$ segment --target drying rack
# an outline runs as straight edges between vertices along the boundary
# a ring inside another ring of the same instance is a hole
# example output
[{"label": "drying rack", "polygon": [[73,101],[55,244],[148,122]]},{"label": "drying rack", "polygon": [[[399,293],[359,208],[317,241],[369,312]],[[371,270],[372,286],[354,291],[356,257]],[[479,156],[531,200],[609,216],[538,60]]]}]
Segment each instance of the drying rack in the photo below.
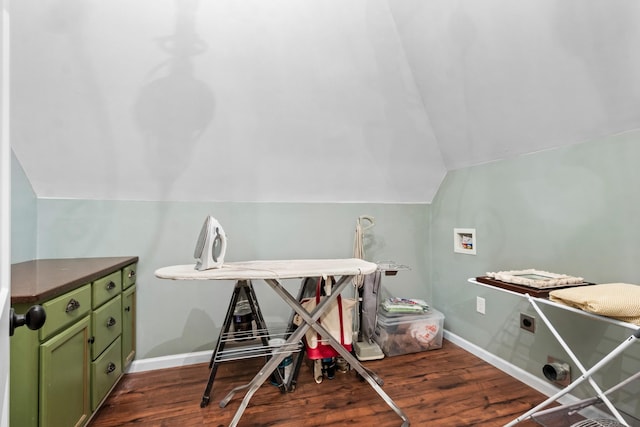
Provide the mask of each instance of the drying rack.
[{"label": "drying rack", "polygon": [[[637,342],[640,338],[640,327],[630,323],[594,314],[543,298],[531,296],[528,292],[524,294],[482,283],[474,279],[468,279],[472,283],[509,293],[525,297],[580,371],[581,375],[571,383],[530,410],[526,412],[504,426],[510,427],[528,419],[538,422],[543,416],[564,411],[576,411],[602,403],[621,426],[632,427],[629,422],[611,402],[608,397],[612,393],[622,388],[640,377],[640,372],[635,373],[604,392],[593,379],[592,375],[598,371],[622,353],[629,347]],[[590,369],[586,369],[541,309],[539,304],[544,304],[555,307],[591,318],[605,321],[634,331],[633,333],[592,367]],[[556,406],[549,409],[544,409],[569,393],[586,380],[595,392],[596,396],[568,404]]]},{"label": "drying rack", "polygon": [[[504,426],[509,427],[529,418],[539,417],[544,414],[561,411],[568,409],[585,408],[601,401],[622,426],[630,427],[628,422],[611,402],[607,396],[640,377],[640,371],[603,392],[591,376],[625,351],[628,347],[636,343],[640,336],[640,328],[636,327],[636,331],[588,370],[586,369],[554,327],[551,322],[540,308],[538,303],[559,306],[553,302],[525,294],[529,302],[581,372],[581,376],[549,398]],[[596,397],[585,399],[569,405],[563,405],[544,411],[542,410],[570,392],[587,380],[596,393]],[[581,313],[585,312],[574,309]],[[624,322],[618,322],[628,325]]]}]

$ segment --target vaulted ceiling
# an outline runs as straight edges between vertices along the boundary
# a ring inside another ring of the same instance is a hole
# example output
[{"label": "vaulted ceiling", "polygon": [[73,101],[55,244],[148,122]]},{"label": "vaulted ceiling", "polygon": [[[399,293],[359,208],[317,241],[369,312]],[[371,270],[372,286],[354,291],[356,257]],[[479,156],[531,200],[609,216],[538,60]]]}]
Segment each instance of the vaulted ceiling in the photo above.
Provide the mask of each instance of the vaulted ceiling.
[{"label": "vaulted ceiling", "polygon": [[640,61],[635,51],[640,42],[640,3],[632,0],[589,1],[579,0],[201,0],[48,0],[11,2],[11,137],[13,148],[38,197],[94,199],[196,201],[431,202],[447,171],[579,142],[640,127]]}]

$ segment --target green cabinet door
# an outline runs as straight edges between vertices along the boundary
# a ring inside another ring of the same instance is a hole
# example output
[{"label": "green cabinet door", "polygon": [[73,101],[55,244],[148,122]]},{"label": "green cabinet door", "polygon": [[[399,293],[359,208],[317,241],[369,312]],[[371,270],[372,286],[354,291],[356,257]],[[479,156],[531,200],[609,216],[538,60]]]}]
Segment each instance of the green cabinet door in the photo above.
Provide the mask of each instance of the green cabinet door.
[{"label": "green cabinet door", "polygon": [[[26,326],[16,329],[10,340],[10,427],[38,427],[38,419],[39,365],[40,343],[37,331],[29,330]],[[13,306],[17,313],[26,313],[32,304],[21,304]]]},{"label": "green cabinet door", "polygon": [[135,355],[136,345],[136,331],[135,327],[136,309],[136,286],[134,285],[125,290],[122,295],[122,366],[125,370],[133,360]]},{"label": "green cabinet door", "polygon": [[40,427],[61,427],[82,426],[87,420],[91,412],[90,407],[89,379],[90,369],[89,341],[90,335],[90,316],[86,316],[75,324],[40,345]]}]

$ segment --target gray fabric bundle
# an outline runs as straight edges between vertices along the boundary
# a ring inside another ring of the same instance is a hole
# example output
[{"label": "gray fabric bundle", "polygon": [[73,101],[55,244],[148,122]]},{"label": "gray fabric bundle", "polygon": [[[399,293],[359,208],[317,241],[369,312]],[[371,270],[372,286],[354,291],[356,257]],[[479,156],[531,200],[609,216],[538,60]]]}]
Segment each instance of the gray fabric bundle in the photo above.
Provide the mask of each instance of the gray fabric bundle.
[{"label": "gray fabric bundle", "polygon": [[361,323],[360,331],[362,335],[362,341],[367,342],[373,342],[373,338],[376,326],[378,305],[379,301],[378,296],[381,289],[381,271],[377,270],[375,272],[365,275],[362,290]]}]

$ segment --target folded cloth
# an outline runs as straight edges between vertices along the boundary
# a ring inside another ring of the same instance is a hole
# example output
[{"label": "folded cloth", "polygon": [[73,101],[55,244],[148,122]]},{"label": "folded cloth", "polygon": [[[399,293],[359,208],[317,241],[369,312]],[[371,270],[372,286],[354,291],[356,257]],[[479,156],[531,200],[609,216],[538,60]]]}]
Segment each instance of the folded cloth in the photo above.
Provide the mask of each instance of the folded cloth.
[{"label": "folded cloth", "polygon": [[640,286],[632,284],[622,283],[610,283],[596,285],[575,287],[551,291],[549,295],[550,300],[557,302],[592,313],[613,318],[640,326]]},{"label": "folded cloth", "polygon": [[391,297],[385,299],[381,305],[381,306],[385,311],[393,313],[422,313],[429,310],[429,306],[424,300],[418,299],[412,299]]}]

